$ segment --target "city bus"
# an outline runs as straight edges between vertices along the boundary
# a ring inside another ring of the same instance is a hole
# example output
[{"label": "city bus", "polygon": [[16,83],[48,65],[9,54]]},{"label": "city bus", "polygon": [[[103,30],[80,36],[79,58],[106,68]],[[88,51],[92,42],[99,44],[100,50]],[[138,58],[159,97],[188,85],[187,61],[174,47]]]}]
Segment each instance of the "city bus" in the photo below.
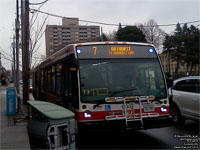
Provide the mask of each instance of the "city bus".
[{"label": "city bus", "polygon": [[87,130],[96,130],[100,131],[102,129],[112,130],[117,129],[126,129],[130,128],[135,129],[143,129],[165,127],[170,125],[172,118],[169,111],[169,97],[168,97],[166,81],[162,66],[158,55],[153,45],[151,44],[131,42],[94,42],[92,43],[81,43],[68,45],[49,57],[32,71],[32,77],[33,95],[36,100],[42,100],[54,103],[62,106],[70,110],[75,113],[76,126],[77,132]]}]

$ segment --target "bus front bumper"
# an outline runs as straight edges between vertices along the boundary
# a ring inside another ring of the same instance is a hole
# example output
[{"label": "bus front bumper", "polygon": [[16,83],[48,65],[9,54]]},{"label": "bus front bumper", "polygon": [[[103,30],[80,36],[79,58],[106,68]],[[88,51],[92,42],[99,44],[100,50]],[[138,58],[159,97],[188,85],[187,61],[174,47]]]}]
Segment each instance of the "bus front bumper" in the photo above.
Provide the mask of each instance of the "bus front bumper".
[{"label": "bus front bumper", "polygon": [[110,130],[112,131],[116,129],[116,130],[129,128],[136,129],[147,129],[156,128],[167,127],[172,125],[172,116],[158,116],[160,117],[146,118],[142,119],[142,122],[141,120],[133,121],[129,121],[126,126],[126,121],[124,120],[115,120],[109,121],[105,120],[101,121],[92,121],[78,122],[78,128],[83,131],[83,130],[87,130],[94,131],[94,130],[99,131],[106,130]]}]

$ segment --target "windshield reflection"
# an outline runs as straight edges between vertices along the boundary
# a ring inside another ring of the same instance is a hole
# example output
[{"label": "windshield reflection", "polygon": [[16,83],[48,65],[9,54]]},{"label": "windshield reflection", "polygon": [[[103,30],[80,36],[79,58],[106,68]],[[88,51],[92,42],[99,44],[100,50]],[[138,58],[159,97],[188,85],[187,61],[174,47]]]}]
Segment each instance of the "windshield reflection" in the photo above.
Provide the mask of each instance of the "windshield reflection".
[{"label": "windshield reflection", "polygon": [[104,101],[106,97],[110,97],[113,96],[117,97],[136,96],[143,96],[152,95],[158,98],[162,98],[166,97],[166,90],[163,77],[159,63],[156,59],[125,59],[127,60],[121,59],[116,59],[114,60],[80,60],[80,66],[81,86],[81,90],[82,102],[95,102]]}]

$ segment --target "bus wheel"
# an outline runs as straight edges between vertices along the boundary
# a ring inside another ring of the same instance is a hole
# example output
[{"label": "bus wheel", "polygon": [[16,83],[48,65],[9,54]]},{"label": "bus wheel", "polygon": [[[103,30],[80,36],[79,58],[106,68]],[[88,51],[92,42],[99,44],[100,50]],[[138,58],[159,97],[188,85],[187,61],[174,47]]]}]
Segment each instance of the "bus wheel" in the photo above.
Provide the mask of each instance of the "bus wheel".
[{"label": "bus wheel", "polygon": [[181,116],[181,115],[180,111],[178,107],[174,105],[173,107],[172,105],[170,111],[173,118],[173,122],[177,125],[181,125],[184,124],[184,120],[185,121]]}]

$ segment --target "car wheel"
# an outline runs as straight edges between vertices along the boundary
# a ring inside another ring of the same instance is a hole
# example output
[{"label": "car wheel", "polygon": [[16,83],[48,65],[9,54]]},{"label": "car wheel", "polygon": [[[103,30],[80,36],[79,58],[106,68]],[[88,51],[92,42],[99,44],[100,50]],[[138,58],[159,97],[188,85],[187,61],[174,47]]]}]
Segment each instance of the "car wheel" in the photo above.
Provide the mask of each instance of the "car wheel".
[{"label": "car wheel", "polygon": [[180,111],[177,106],[171,106],[171,107],[170,111],[173,118],[173,122],[176,124],[181,125],[183,124],[185,120],[181,117],[181,115]]}]

